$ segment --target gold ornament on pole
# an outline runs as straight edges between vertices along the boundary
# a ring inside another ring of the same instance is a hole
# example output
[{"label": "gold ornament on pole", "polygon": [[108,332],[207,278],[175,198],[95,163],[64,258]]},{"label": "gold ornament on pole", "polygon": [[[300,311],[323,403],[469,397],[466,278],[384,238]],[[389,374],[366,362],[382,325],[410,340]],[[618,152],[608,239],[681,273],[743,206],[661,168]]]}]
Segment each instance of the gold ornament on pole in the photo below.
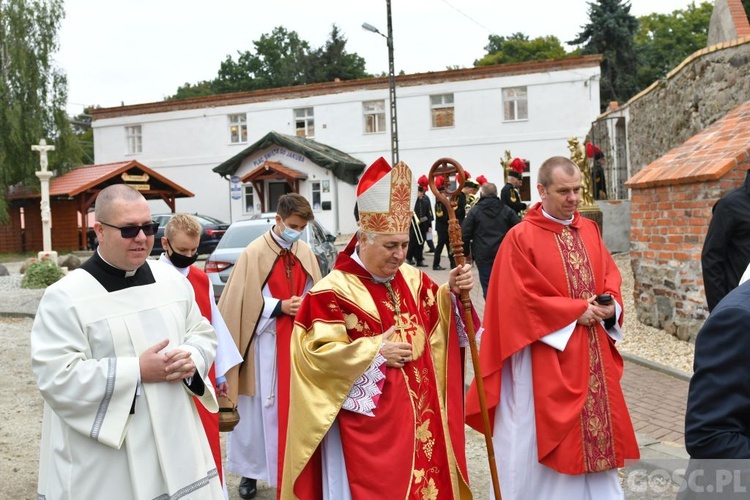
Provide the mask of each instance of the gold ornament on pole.
[{"label": "gold ornament on pole", "polygon": [[571,153],[570,158],[580,169],[582,178],[582,195],[578,210],[582,216],[595,221],[599,226],[601,232],[603,232],[603,215],[597,204],[594,202],[593,189],[591,170],[587,160],[584,146],[580,142],[577,137],[572,137],[568,139],[568,147]]}]

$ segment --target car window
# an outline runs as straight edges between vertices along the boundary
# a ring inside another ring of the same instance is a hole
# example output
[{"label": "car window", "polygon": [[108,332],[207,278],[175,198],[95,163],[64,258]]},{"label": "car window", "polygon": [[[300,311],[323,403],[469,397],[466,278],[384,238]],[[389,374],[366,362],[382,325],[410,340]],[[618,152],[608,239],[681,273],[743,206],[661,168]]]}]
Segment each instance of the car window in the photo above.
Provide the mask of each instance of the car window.
[{"label": "car window", "polygon": [[326,242],[326,237],[323,229],[318,223],[314,221],[312,225],[314,240],[316,246],[321,245]]},{"label": "car window", "polygon": [[222,225],[227,223],[222,221],[221,221],[212,217],[204,215],[197,215],[193,214],[199,222],[203,225],[207,224]]},{"label": "car window", "polygon": [[235,226],[231,226],[220,240],[217,248],[243,248],[270,229],[271,223],[265,224]]},{"label": "car window", "polygon": [[156,216],[154,217],[154,221],[159,223],[159,226],[162,227],[166,226],[167,223],[171,217],[172,216],[167,216],[161,215],[163,216]]}]

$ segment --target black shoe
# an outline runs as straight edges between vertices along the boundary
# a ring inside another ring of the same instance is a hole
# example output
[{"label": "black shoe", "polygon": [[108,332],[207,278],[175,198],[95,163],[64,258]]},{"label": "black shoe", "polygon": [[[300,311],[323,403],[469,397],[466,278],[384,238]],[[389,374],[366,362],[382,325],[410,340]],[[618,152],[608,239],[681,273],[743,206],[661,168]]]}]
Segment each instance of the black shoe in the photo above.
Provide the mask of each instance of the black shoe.
[{"label": "black shoe", "polygon": [[407,258],[406,263],[412,266],[416,265],[415,264],[415,263],[412,259],[408,259]]},{"label": "black shoe", "polygon": [[445,268],[439,265],[435,266],[433,266],[433,270],[440,271],[445,270]]},{"label": "black shoe", "polygon": [[427,265],[422,262],[416,264],[416,267],[428,267]]},{"label": "black shoe", "polygon": [[434,250],[431,249],[425,252],[426,253],[434,253]]},{"label": "black shoe", "polygon": [[244,499],[250,499],[254,498],[257,494],[257,483],[256,479],[242,477],[238,488],[239,492],[239,496]]}]

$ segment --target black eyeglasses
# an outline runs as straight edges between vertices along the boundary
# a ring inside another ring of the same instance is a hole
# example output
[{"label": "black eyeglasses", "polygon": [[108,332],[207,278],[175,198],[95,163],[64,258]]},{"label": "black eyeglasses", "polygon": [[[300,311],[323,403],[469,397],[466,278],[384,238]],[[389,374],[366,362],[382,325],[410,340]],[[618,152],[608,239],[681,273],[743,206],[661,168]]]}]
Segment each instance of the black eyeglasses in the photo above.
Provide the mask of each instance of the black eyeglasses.
[{"label": "black eyeglasses", "polygon": [[159,222],[151,222],[147,224],[139,226],[127,226],[119,227],[102,221],[98,221],[104,225],[119,230],[122,238],[129,239],[135,238],[140,233],[138,232],[143,231],[145,236],[153,236],[156,232],[159,226]]}]

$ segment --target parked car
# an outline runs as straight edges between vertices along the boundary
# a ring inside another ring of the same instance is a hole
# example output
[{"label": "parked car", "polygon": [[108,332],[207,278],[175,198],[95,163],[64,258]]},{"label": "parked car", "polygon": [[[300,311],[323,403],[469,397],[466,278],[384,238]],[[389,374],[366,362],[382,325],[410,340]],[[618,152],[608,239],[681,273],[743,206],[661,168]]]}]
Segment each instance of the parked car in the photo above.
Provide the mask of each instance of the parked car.
[{"label": "parked car", "polygon": [[[210,254],[216,247],[229,227],[230,224],[206,215],[196,214],[192,214],[198,221],[202,227],[201,237],[198,249],[198,254]],[[174,214],[168,213],[166,214],[156,214],[151,217],[155,222],[159,222],[159,228],[155,234],[154,245],[150,255],[158,255],[164,252],[161,241],[161,237],[164,236],[165,227],[167,223]]]},{"label": "parked car", "polygon": [[[230,226],[212,254],[207,258],[204,268],[212,284],[217,301],[218,300],[231,273],[236,260],[247,245],[266,232],[275,224],[275,213],[267,213],[252,219],[235,222]],[[302,235],[301,239],[310,245],[318,261],[323,277],[333,269],[338,252],[334,246],[335,236],[328,231],[318,222],[313,220],[307,226]]]}]

